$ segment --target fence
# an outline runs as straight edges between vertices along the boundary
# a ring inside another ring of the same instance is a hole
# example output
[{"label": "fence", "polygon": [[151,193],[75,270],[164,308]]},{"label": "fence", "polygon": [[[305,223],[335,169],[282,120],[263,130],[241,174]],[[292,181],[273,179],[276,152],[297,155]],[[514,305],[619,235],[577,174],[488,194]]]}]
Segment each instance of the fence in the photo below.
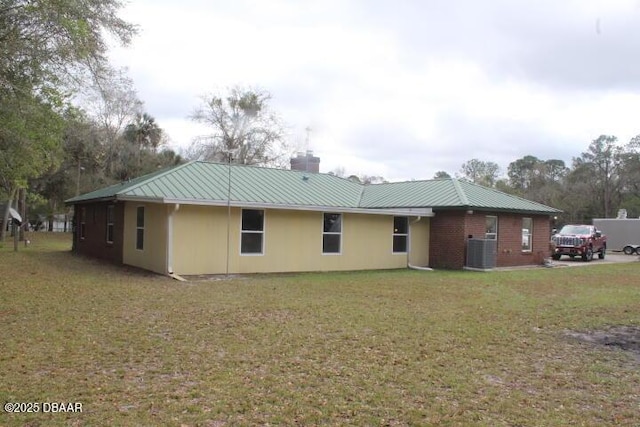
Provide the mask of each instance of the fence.
[{"label": "fence", "polygon": [[30,230],[37,231],[69,232],[73,231],[72,230],[72,216],[64,214],[57,214],[50,218],[43,216],[39,216],[37,222],[30,224]]}]

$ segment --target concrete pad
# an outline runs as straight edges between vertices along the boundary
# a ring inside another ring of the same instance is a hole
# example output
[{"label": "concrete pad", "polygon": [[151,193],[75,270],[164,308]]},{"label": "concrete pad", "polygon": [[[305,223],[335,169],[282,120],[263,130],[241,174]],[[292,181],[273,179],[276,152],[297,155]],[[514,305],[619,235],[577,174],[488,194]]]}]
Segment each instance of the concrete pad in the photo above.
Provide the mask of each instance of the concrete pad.
[{"label": "concrete pad", "polygon": [[572,259],[564,255],[559,261],[552,261],[552,265],[555,267],[582,267],[591,265],[606,264],[621,263],[636,262],[640,261],[640,255],[626,255],[621,252],[607,252],[605,259],[602,260],[598,258],[597,254],[594,254],[594,259],[590,262],[584,262],[579,256]]}]

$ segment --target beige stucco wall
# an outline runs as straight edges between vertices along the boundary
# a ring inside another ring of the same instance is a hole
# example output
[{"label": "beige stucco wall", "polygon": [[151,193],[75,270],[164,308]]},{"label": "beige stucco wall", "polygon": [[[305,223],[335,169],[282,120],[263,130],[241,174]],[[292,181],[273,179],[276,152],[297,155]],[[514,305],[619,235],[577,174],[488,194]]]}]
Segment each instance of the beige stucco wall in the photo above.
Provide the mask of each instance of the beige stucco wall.
[{"label": "beige stucco wall", "polygon": [[[264,252],[260,255],[240,255],[240,209],[232,207],[229,225],[229,273],[350,270],[404,268],[407,264],[407,254],[392,254],[393,216],[354,214],[343,214],[341,254],[322,255],[322,240],[323,212],[266,209],[265,214]],[[176,274],[224,274],[227,268],[227,208],[183,205],[173,215],[173,267]],[[428,260],[428,218],[411,225],[410,243],[412,263],[425,266]]]},{"label": "beige stucco wall", "polygon": [[429,259],[430,217],[423,217],[418,220],[414,218],[410,218],[410,244],[409,263],[414,266],[423,267],[428,267]]},{"label": "beige stucco wall", "polygon": [[[173,239],[172,264],[174,272],[178,274],[220,274],[226,272],[227,216],[227,208],[186,205],[180,205],[179,209],[173,213]],[[232,208],[232,229],[238,229],[238,210]],[[237,248],[237,236],[232,232],[231,236],[236,239],[233,243]]]},{"label": "beige stucco wall", "polygon": [[[162,204],[150,203],[125,202],[124,223],[123,252],[123,263],[129,265],[139,267],[159,273],[166,274],[167,234],[167,223],[166,219],[167,211],[167,206]],[[136,212],[138,206],[143,206],[145,210],[144,239],[144,246],[142,250],[136,249]]]},{"label": "beige stucco wall", "polygon": [[237,261],[237,271],[241,273],[247,272],[312,271],[399,268],[406,266],[406,254],[392,254],[392,217],[374,215],[352,214],[344,214],[342,224],[342,248],[340,254],[322,254],[323,212],[306,212],[269,210],[265,212],[266,233],[265,238],[265,252],[263,256],[238,256]]}]

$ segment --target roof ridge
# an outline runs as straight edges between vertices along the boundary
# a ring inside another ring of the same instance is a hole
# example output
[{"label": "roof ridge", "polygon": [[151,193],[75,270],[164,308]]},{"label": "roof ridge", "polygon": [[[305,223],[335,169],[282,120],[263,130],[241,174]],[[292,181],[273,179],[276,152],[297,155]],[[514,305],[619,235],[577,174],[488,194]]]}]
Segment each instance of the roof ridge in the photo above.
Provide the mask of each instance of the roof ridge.
[{"label": "roof ridge", "polygon": [[[282,167],[262,166],[263,165],[236,163],[221,162],[202,160],[195,160],[190,163],[200,163],[210,165],[219,165],[227,167],[228,166],[242,168],[246,168],[276,171],[301,175],[307,174],[316,175],[328,176],[355,184],[360,185],[366,185],[361,183],[350,180],[348,177],[339,176],[331,172],[318,172],[294,169]],[[376,184],[366,184],[369,185],[378,185]]]},{"label": "roof ridge", "polygon": [[495,193],[499,193],[525,202],[530,203],[536,204],[543,207],[552,207],[539,202],[520,196],[502,191],[494,187],[489,187],[485,186],[469,181],[464,181],[468,184],[478,187],[493,191]]},{"label": "roof ridge", "polygon": [[463,206],[469,206],[469,201],[467,197],[460,184],[459,180],[455,178],[451,178],[452,183],[457,194]]},{"label": "roof ridge", "polygon": [[[127,192],[139,188],[139,187],[148,183],[153,180],[163,177],[177,170],[184,168],[198,162],[196,161],[191,161],[186,163],[172,167],[168,168],[165,170],[156,174],[151,173],[147,175],[153,175],[145,179],[143,179],[127,188],[126,189]],[[120,193],[119,190],[116,195]]]},{"label": "roof ridge", "polygon": [[365,190],[367,186],[363,184],[359,184],[361,185],[360,192],[357,203],[357,207],[361,207],[364,196]]},{"label": "roof ridge", "polygon": [[448,180],[445,178],[436,178],[432,179],[415,179],[399,181],[384,182],[367,184],[365,185],[372,186],[395,185],[411,183],[417,183],[426,182],[441,181]]}]

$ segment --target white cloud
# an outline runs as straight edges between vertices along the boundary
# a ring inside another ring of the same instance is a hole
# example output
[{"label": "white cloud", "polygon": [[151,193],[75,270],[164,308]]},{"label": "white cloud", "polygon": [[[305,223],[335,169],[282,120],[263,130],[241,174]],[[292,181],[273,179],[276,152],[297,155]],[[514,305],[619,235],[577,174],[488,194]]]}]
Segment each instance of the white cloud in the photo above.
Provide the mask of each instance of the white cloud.
[{"label": "white cloud", "polygon": [[322,158],[320,170],[327,171],[343,165],[349,173],[382,175],[389,179],[430,179],[437,170],[457,173],[462,163],[474,157],[497,162],[505,171],[509,163],[529,153],[544,159],[557,158],[567,161],[581,153],[600,134],[615,134],[623,142],[640,131],[634,113],[640,108],[640,76],[636,73],[640,40],[640,10],[635,0],[612,2],[601,0],[557,2],[470,1],[458,0],[447,2],[412,0],[393,2],[385,0],[275,1],[241,0],[233,2],[195,0],[150,2],[141,0],[127,6],[125,18],[140,24],[142,31],[129,49],[115,49],[113,56],[115,63],[128,66],[148,110],[169,133],[176,146],[184,147],[205,129],[187,118],[200,101],[197,96],[238,84],[258,86],[273,93],[272,106],[290,126],[292,143],[305,150],[306,127],[311,127],[310,146]]}]

